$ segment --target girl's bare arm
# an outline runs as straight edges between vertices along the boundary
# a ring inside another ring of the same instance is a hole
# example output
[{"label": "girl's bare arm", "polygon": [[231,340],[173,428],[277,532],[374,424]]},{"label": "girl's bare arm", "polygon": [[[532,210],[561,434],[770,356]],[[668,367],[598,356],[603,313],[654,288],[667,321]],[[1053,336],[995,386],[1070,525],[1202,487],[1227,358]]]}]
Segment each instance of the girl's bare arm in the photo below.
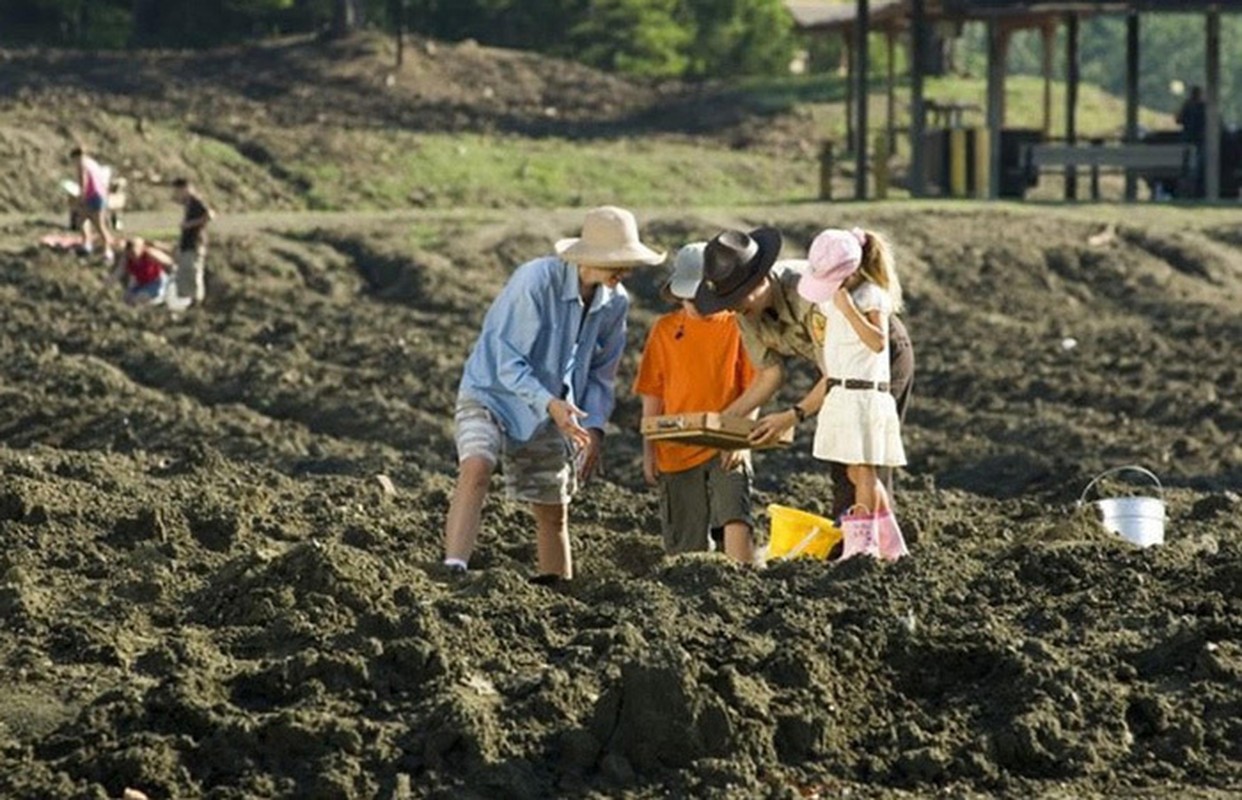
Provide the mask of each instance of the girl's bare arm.
[{"label": "girl's bare arm", "polygon": [[834,302],[844,315],[865,346],[877,353],[884,349],[886,342],[886,335],[881,314],[879,310],[873,310],[864,315],[859,311],[848,291],[842,288],[834,296]]}]

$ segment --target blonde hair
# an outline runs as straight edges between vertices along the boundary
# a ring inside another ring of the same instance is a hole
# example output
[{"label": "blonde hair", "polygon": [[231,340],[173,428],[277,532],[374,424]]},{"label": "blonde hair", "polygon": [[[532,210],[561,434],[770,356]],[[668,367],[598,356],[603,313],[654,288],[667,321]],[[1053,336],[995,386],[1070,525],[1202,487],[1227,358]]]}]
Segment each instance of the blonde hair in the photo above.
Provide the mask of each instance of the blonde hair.
[{"label": "blonde hair", "polygon": [[891,247],[883,236],[873,231],[864,231],[865,240],[863,244],[859,273],[865,278],[888,292],[893,304],[893,313],[900,313],[904,308],[902,287],[896,269]]}]

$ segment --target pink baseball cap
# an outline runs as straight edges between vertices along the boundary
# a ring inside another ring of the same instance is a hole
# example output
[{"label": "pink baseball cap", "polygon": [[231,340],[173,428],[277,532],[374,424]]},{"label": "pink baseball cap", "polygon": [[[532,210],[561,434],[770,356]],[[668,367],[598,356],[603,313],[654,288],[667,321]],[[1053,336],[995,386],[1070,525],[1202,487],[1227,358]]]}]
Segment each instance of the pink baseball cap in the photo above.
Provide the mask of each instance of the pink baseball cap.
[{"label": "pink baseball cap", "polygon": [[867,236],[861,228],[855,228],[848,231],[840,229],[827,229],[819,233],[812,242],[808,254],[808,271],[799,281],[797,288],[799,294],[808,301],[818,303],[828,301],[846,279],[858,269],[861,263],[863,244]]}]

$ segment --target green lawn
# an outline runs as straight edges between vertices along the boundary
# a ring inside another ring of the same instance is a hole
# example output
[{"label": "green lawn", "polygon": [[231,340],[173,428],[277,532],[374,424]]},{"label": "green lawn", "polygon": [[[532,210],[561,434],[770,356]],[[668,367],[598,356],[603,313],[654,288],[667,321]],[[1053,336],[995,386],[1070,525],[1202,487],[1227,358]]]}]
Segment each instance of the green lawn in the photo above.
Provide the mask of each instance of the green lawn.
[{"label": "green lawn", "polygon": [[[800,106],[809,107],[820,123],[826,137],[843,139],[845,134],[844,102],[846,94],[844,76],[832,74],[744,80],[734,94],[756,110],[791,111]],[[1103,91],[1095,85],[1081,84],[1079,93],[1077,126],[1080,137],[1118,137],[1124,128],[1125,101]],[[1010,75],[1006,85],[1006,126],[1018,128],[1043,128],[1044,81],[1036,76]],[[986,81],[982,78],[952,76],[927,79],[923,93],[927,100],[973,104],[980,110],[967,114],[964,123],[969,126],[985,125],[986,103]],[[887,94],[883,79],[872,80],[868,111],[871,126],[878,130],[887,124]],[[1054,137],[1064,134],[1066,89],[1063,83],[1054,80],[1052,84],[1052,109],[1051,130]],[[902,78],[895,92],[896,125],[906,129],[910,120],[910,89]],[[1155,129],[1176,127],[1171,115],[1141,107],[1139,116],[1140,126]]]},{"label": "green lawn", "polygon": [[480,206],[484,207],[589,206],[612,201],[632,205],[726,205],[793,201],[810,198],[815,190],[814,168],[795,159],[663,140],[596,140],[532,139],[509,136],[468,135],[365,131],[352,133],[344,148],[369,155],[345,165],[318,152],[287,166],[310,183],[309,206],[321,209],[351,207],[368,208]]}]

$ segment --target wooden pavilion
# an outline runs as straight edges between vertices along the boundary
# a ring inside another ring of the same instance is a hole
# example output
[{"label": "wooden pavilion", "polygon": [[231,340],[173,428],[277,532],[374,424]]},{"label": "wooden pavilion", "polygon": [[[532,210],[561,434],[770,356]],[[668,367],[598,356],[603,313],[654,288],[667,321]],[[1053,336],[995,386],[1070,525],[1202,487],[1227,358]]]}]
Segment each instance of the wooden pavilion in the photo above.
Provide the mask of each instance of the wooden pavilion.
[{"label": "wooden pavilion", "polygon": [[[1144,13],[1203,12],[1205,23],[1206,76],[1205,81],[1206,131],[1220,131],[1220,13],[1242,10],[1242,0],[846,0],[786,0],[786,5],[801,31],[842,34],[848,49],[847,127],[856,161],[855,196],[866,198],[868,166],[866,139],[870,66],[867,44],[871,31],[882,32],[889,38],[888,77],[888,123],[890,142],[894,135],[895,85],[893,46],[900,35],[908,38],[910,48],[911,120],[911,191],[916,197],[926,194],[923,143],[928,106],[923,92],[927,45],[932,26],[959,26],[968,21],[986,23],[988,47],[987,59],[986,146],[980,150],[988,158],[986,197],[997,198],[1001,192],[1001,140],[1005,117],[1005,81],[1009,39],[1016,30],[1038,28],[1043,38],[1044,106],[1044,133],[1049,133],[1052,100],[1051,83],[1055,37],[1059,25],[1066,30],[1066,128],[1063,136],[1071,154],[1078,140],[1076,117],[1079,82],[1079,30],[1081,17],[1098,14],[1124,14],[1126,19],[1126,114],[1123,147],[1139,144],[1139,30]],[[1202,157],[1205,200],[1214,201],[1221,197],[1219,136],[1206,135]],[[1074,158],[1066,159],[1066,199],[1075,197]],[[1137,182],[1133,172],[1127,172],[1125,195],[1128,201],[1137,198]]]}]

